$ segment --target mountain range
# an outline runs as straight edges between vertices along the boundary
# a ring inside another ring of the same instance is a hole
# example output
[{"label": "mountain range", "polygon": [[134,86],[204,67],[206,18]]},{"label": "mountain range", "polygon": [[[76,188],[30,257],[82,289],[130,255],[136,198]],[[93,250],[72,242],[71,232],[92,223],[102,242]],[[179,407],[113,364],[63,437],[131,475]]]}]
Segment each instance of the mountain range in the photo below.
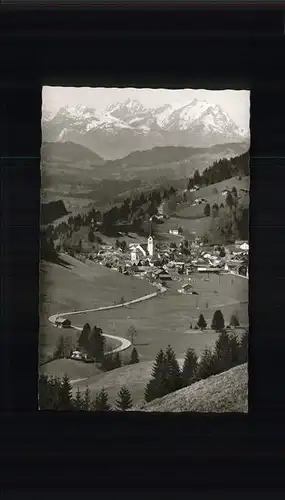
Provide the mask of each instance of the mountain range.
[{"label": "mountain range", "polygon": [[42,117],[42,134],[44,142],[72,142],[88,148],[104,159],[109,160],[120,159],[135,151],[145,151],[157,147],[173,146],[178,147],[199,147],[206,148],[217,144],[249,142],[249,135],[247,131],[238,127],[225,111],[219,106],[195,99],[184,106],[166,104],[159,107],[146,107],[138,100],[128,100],[110,105],[103,111],[97,111],[93,108],[82,105],[71,107],[63,107],[53,116],[44,109]]}]

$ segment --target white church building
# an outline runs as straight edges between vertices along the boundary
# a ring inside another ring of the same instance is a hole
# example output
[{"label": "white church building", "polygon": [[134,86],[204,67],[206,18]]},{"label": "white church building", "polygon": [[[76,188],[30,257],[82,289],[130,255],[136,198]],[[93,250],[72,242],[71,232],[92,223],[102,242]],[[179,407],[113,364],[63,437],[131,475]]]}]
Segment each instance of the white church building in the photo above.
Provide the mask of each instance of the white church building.
[{"label": "white church building", "polygon": [[139,244],[131,243],[129,246],[131,250],[131,262],[135,262],[139,261],[141,257],[151,257],[151,259],[154,255],[154,241],[152,236],[151,235],[148,237],[148,241],[147,244]]}]

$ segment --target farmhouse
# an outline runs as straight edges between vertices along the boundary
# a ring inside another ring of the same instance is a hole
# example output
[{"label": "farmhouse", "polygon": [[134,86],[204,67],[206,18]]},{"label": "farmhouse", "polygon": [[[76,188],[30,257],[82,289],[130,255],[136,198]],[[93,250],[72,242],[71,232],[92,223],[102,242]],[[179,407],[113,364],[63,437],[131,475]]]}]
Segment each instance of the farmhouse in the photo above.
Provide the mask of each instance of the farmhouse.
[{"label": "farmhouse", "polygon": [[240,249],[244,251],[248,251],[249,250],[249,246],[247,242],[244,242],[241,246],[240,244]]},{"label": "farmhouse", "polygon": [[70,328],[71,326],[71,322],[68,318],[58,317],[55,321],[55,325],[58,327],[66,328]]},{"label": "farmhouse", "polygon": [[169,232],[169,234],[175,235],[179,235],[179,233],[178,229],[170,229]]},{"label": "farmhouse", "polygon": [[191,291],[192,287],[193,286],[189,283],[185,283],[187,284],[182,285],[181,289],[178,290],[179,293],[189,293]]},{"label": "farmhouse", "polygon": [[158,279],[162,281],[172,280],[172,279],[169,273],[163,269],[160,269],[154,273],[154,277],[155,275],[156,279]]},{"label": "farmhouse", "polygon": [[213,272],[211,273],[216,273],[221,271],[221,269],[217,267],[198,267],[197,270],[202,273],[203,272],[208,273]]}]

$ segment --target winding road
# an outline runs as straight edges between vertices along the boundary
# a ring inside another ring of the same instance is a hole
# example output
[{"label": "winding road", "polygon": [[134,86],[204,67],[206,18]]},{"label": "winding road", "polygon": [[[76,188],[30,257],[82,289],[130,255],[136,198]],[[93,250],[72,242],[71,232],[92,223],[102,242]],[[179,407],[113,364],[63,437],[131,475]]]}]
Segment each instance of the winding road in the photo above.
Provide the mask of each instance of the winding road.
[{"label": "winding road", "polygon": [[[84,310],[68,312],[60,313],[55,314],[49,317],[49,321],[56,327],[56,322],[57,318],[62,317],[93,312],[103,311],[122,307],[147,300],[158,296],[165,292],[166,292],[167,288],[161,287],[159,291],[151,294],[146,295],[137,299],[134,299],[130,301],[119,304]],[[129,348],[132,344],[130,341],[122,337],[112,335],[108,334],[103,334],[104,337],[116,340],[120,342],[120,345],[117,347],[105,353],[109,354],[123,351]],[[71,325],[71,328],[81,331],[82,327]]]}]

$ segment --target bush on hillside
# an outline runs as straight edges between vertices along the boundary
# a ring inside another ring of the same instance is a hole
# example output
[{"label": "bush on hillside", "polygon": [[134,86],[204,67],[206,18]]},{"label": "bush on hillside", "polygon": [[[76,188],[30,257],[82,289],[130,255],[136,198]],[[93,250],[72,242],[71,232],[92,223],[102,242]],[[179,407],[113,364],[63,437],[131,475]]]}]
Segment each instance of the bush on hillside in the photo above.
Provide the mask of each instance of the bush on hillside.
[{"label": "bush on hillside", "polygon": [[132,406],[132,399],[130,391],[124,386],[123,386],[118,393],[118,398],[116,402],[116,409],[120,411],[125,411],[131,408]]},{"label": "bush on hillside", "polygon": [[224,329],[225,325],[224,318],[222,313],[220,310],[216,310],[213,316],[211,327],[213,330],[217,331],[221,331]]}]

